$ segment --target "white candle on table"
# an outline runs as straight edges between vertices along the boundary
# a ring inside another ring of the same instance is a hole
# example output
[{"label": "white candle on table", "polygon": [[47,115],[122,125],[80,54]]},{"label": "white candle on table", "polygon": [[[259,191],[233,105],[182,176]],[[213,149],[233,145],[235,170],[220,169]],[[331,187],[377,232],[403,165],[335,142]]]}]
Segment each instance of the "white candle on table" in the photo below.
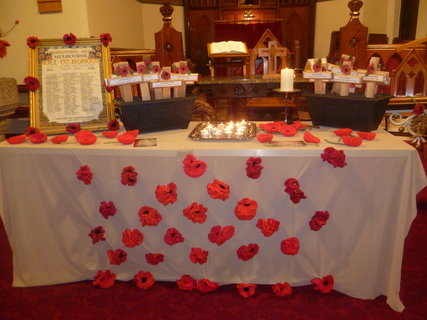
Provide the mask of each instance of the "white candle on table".
[{"label": "white candle on table", "polygon": [[294,71],[295,70],[286,68],[281,70],[281,75],[280,90],[283,91],[293,91],[294,77]]}]

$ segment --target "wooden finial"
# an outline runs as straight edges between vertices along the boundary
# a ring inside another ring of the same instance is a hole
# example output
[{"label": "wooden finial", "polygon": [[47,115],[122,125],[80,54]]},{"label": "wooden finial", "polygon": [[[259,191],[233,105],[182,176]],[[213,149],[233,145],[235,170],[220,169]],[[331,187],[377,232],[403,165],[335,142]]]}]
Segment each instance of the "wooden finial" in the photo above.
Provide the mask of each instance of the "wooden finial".
[{"label": "wooden finial", "polygon": [[168,0],[166,0],[163,2],[163,6],[159,9],[161,13],[163,16],[163,20],[166,24],[166,22],[171,22],[172,19],[171,16],[174,10],[174,8],[170,5]]},{"label": "wooden finial", "polygon": [[353,18],[357,18],[360,14],[360,12],[359,12],[363,5],[363,1],[361,0],[351,0],[350,2],[349,0],[348,6],[350,9],[351,10],[350,15]]}]

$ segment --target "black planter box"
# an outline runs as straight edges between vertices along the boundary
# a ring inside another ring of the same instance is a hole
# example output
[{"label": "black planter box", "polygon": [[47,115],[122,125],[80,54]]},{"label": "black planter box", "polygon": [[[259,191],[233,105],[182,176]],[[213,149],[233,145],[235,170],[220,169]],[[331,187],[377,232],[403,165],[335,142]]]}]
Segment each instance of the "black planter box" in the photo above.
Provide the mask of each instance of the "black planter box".
[{"label": "black planter box", "polygon": [[114,100],[114,103],[118,109],[120,117],[127,131],[138,129],[140,133],[170,130],[177,129],[187,129],[192,116],[195,100],[199,97],[195,96],[188,96],[183,98],[175,98],[158,100],[125,102],[118,99]]},{"label": "black planter box", "polygon": [[341,96],[337,94],[329,93],[324,94],[304,93],[303,95],[306,100],[307,106],[313,125],[318,126],[327,126],[339,128],[350,128],[354,130],[370,132],[377,129],[383,118],[390,99],[394,95],[376,95],[375,98],[367,98],[361,94],[351,94],[348,96]]}]

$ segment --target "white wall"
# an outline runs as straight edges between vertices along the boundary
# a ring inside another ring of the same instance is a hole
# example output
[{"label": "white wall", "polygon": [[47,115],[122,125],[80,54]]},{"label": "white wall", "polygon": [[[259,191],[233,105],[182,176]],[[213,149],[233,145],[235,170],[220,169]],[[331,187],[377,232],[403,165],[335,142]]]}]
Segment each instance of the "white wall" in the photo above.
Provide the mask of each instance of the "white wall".
[{"label": "white wall", "polygon": [[18,84],[22,84],[25,77],[28,76],[29,68],[28,48],[26,44],[26,39],[31,36],[35,36],[41,39],[61,38],[64,35],[71,32],[78,37],[89,37],[88,24],[88,20],[86,10],[86,0],[62,0],[63,11],[59,13],[39,14],[37,1],[21,0],[0,0],[0,24],[3,31],[8,30],[17,18],[20,22],[10,34],[5,38],[10,44],[7,50],[8,53],[6,57],[0,60],[0,77],[12,77],[16,79]]},{"label": "white wall", "polygon": [[427,0],[420,0],[419,6],[418,17],[417,30],[416,35],[416,39],[422,38],[427,36],[427,19],[426,15],[427,11]]},{"label": "white wall", "polygon": [[141,7],[141,3],[135,0],[86,0],[89,29],[90,36],[98,36],[103,33],[108,33],[112,36],[113,40],[110,44],[111,47],[122,48],[144,48],[143,17]]}]

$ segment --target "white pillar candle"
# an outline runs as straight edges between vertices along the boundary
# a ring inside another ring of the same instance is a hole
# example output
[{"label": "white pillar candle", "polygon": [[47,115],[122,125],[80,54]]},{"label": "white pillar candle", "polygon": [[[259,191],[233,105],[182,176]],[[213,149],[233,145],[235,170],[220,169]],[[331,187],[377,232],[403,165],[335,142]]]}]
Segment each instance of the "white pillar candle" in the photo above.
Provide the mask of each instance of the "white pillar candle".
[{"label": "white pillar candle", "polygon": [[295,70],[286,68],[281,70],[281,75],[280,90],[283,91],[293,91],[294,79],[294,71]]}]

